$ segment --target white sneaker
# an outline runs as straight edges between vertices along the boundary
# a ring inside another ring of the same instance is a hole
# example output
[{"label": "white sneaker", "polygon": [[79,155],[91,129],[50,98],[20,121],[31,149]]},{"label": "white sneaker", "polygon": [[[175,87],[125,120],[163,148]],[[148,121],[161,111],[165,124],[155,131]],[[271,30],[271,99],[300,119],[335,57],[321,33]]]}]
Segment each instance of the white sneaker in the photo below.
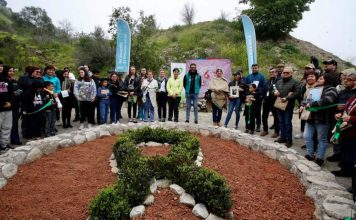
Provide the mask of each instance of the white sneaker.
[{"label": "white sneaker", "polygon": [[89,123],[88,126],[88,128],[92,128],[93,127],[92,124]]},{"label": "white sneaker", "polygon": [[299,139],[303,138],[303,134],[301,133],[298,134],[294,136],[295,139]]},{"label": "white sneaker", "polygon": [[80,123],[79,130],[85,129],[84,128],[84,124],[82,123]]}]

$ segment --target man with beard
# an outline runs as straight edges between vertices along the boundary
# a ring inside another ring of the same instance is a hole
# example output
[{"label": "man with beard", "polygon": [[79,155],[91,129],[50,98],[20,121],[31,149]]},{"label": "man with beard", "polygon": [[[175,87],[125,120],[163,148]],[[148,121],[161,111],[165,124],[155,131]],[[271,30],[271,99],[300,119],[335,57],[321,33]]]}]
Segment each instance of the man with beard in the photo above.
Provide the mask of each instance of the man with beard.
[{"label": "man with beard", "polygon": [[188,73],[184,76],[183,83],[183,87],[185,88],[186,94],[186,123],[189,123],[190,115],[191,103],[193,100],[194,116],[194,123],[197,124],[198,122],[198,98],[200,90],[202,84],[201,77],[198,73],[196,68],[196,64],[192,63],[191,65],[190,63],[190,69]]},{"label": "man with beard", "polygon": [[337,72],[337,63],[334,59],[330,59],[323,62],[324,66],[325,64],[324,71],[325,71],[323,75],[327,75],[326,74],[331,76],[333,80],[334,84],[331,86],[335,87],[340,84],[340,78],[339,80],[340,73]]}]

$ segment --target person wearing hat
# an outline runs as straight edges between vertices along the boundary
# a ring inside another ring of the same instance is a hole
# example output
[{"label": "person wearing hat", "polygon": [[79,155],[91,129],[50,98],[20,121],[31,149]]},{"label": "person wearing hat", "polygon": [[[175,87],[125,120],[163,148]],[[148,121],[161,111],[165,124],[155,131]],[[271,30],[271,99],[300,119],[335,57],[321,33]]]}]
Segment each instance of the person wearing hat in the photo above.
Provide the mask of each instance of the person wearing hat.
[{"label": "person wearing hat", "polygon": [[279,79],[277,77],[277,72],[275,68],[271,68],[269,71],[269,80],[265,83],[264,87],[263,100],[263,110],[262,117],[263,131],[260,135],[265,137],[268,133],[268,119],[270,112],[272,112],[274,120],[274,128],[275,132],[271,137],[276,139],[279,135],[279,122],[277,113],[277,109],[274,106],[275,100],[276,102],[276,98],[273,94],[273,91],[275,87],[275,85]]},{"label": "person wearing hat", "polygon": [[290,67],[284,67],[282,74],[282,79],[276,83],[276,89],[274,90],[274,94],[281,103],[286,103],[286,108],[277,109],[277,112],[279,120],[280,130],[280,138],[274,141],[280,143],[284,143],[288,147],[292,147],[292,123],[293,111],[296,98],[299,96],[300,86],[299,82],[293,78],[293,69]]},{"label": "person wearing hat", "polygon": [[[345,105],[347,101],[348,100],[354,96],[356,96],[356,71],[350,72],[347,71],[345,75],[344,86],[344,90],[341,91],[338,95],[336,103],[340,104],[337,106],[338,112],[336,113],[341,113],[344,109]],[[334,144],[333,147],[333,155],[329,157],[327,157],[327,160],[331,162],[336,162],[341,160],[342,156],[341,152],[343,147],[339,144]]]},{"label": "person wearing hat", "polygon": [[235,125],[235,129],[237,129],[239,124],[241,107],[243,102],[244,102],[245,96],[245,91],[247,90],[247,86],[243,83],[242,74],[242,70],[239,70],[232,74],[233,79],[232,80],[229,84],[229,91],[231,91],[232,87],[236,87],[238,90],[238,96],[234,96],[230,93],[228,97],[229,98],[228,109],[227,115],[225,121],[224,126],[227,127],[232,115],[233,111],[235,111],[236,118]]},{"label": "person wearing hat", "polygon": [[325,75],[327,74],[331,76],[333,82],[332,86],[336,87],[336,86],[340,84],[340,80],[339,77],[340,73],[337,72],[337,64],[336,60],[332,59],[327,59],[329,60],[326,60],[322,63],[325,65],[324,70],[325,71],[323,75]]},{"label": "person wearing hat", "polygon": [[280,80],[284,67],[286,66],[282,63],[279,63],[277,66],[276,71],[278,80],[279,78]]}]

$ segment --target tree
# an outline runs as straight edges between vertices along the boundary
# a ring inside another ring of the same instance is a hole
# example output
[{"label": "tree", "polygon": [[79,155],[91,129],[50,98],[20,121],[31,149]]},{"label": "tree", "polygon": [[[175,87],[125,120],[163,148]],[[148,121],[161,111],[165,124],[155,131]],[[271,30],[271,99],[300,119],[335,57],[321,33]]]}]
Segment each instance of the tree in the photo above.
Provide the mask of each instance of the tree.
[{"label": "tree", "polygon": [[195,10],[193,6],[194,5],[192,5],[188,3],[187,2],[184,6],[182,11],[181,14],[183,18],[184,23],[188,25],[192,25],[193,23],[194,18],[196,13],[195,14]]},{"label": "tree", "polygon": [[302,19],[303,12],[309,10],[309,4],[313,2],[314,0],[251,0],[239,0],[239,3],[250,4],[251,8],[247,10],[243,11],[243,13],[249,16],[254,23],[257,34],[258,37],[265,38],[271,38],[276,39],[286,37],[290,33],[293,28],[297,27],[298,21]]},{"label": "tree", "polygon": [[7,1],[5,0],[0,0],[0,6],[5,7],[7,6]]},{"label": "tree", "polygon": [[71,23],[66,19],[63,20],[59,22],[59,27],[57,29],[57,37],[63,41],[66,42],[70,42],[73,36],[73,27]]},{"label": "tree", "polygon": [[131,9],[128,7],[120,6],[122,7],[114,8],[112,13],[110,17],[109,24],[109,31],[108,31],[112,36],[113,39],[116,39],[117,30],[116,23],[119,18],[124,19],[129,24],[131,31],[132,32],[133,32],[137,22],[134,18],[131,17]]}]

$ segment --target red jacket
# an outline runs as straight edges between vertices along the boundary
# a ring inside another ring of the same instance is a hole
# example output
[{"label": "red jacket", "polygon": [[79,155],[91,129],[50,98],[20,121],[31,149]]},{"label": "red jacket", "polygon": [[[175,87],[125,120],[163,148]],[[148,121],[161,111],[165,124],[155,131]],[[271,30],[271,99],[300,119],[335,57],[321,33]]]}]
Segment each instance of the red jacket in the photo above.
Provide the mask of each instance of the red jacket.
[{"label": "red jacket", "polygon": [[346,103],[344,110],[350,116],[349,123],[353,126],[351,127],[346,129],[342,131],[341,132],[341,141],[342,139],[343,138],[352,139],[356,140],[356,96],[355,96],[351,98],[346,102]]}]

